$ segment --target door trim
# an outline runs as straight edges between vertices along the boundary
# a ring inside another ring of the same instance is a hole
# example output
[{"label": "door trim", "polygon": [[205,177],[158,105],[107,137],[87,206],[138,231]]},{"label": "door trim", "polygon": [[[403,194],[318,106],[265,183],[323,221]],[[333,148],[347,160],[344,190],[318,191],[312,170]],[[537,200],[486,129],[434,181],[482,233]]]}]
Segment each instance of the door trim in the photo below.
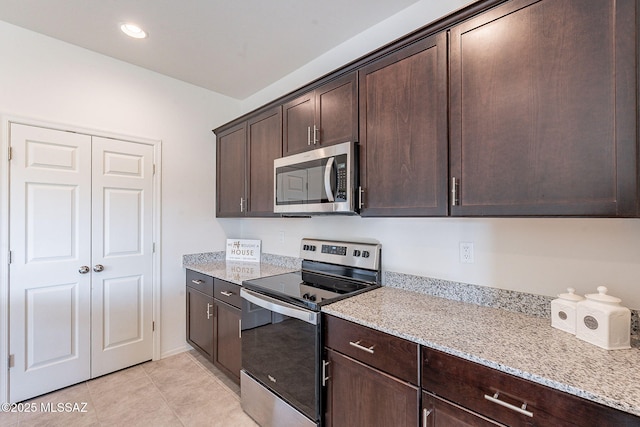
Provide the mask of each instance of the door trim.
[{"label": "door trim", "polygon": [[155,327],[153,334],[153,360],[158,360],[161,356],[160,346],[161,328],[161,266],[162,253],[161,242],[161,211],[162,141],[158,139],[132,136],[113,132],[67,124],[53,123],[25,117],[0,113],[0,314],[0,371],[0,403],[8,402],[9,390],[8,376],[9,336],[9,196],[9,132],[11,123],[47,128],[62,131],[69,131],[88,135],[115,139],[153,146],[153,160],[155,167],[155,173],[153,177],[153,218],[152,231],[155,250],[153,254],[152,303],[152,317]]}]

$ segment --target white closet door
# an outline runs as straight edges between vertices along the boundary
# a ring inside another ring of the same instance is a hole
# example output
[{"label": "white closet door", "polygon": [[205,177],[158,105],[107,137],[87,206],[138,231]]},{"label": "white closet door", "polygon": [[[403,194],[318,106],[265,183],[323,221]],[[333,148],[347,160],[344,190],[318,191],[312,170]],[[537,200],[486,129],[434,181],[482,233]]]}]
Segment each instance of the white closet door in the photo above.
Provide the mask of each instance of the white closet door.
[{"label": "white closet door", "polygon": [[81,266],[91,266],[91,142],[89,136],[56,130],[12,124],[10,128],[10,139],[12,149],[10,195],[10,247],[12,258],[10,266],[10,351],[14,356],[14,363],[9,376],[11,401],[19,401],[85,380],[90,375],[90,343],[91,273],[80,273]]},{"label": "white closet door", "polygon": [[153,148],[147,145],[97,137],[93,137],[93,234],[92,355],[92,377],[101,375],[152,359],[153,351],[152,329],[153,209]]}]

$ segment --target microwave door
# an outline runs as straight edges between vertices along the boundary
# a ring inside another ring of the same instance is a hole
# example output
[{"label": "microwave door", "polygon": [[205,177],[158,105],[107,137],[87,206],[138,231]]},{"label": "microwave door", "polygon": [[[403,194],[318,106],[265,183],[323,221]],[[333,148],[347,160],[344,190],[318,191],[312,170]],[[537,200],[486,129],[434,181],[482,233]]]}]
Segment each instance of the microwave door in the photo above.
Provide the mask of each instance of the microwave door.
[{"label": "microwave door", "polygon": [[300,169],[296,170],[287,170],[286,172],[280,173],[277,176],[278,201],[288,203],[288,202],[303,203],[308,200],[308,171],[305,169]]}]

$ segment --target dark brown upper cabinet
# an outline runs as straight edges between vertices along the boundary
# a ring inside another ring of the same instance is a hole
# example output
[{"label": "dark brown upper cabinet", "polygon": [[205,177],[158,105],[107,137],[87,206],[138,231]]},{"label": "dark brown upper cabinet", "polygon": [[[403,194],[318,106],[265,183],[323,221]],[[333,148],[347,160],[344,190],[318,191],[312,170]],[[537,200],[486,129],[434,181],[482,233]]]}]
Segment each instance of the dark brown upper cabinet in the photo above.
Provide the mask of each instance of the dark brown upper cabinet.
[{"label": "dark brown upper cabinet", "polygon": [[352,72],[329,82],[284,104],[283,109],[283,154],[288,155],[343,142],[354,141],[358,140],[357,115],[358,89],[357,85],[356,72]]},{"label": "dark brown upper cabinet", "polygon": [[217,217],[270,216],[275,216],[273,212],[273,195],[274,183],[273,160],[282,156],[282,122],[281,107],[279,106],[262,112],[231,128],[220,131],[217,140]]},{"label": "dark brown upper cabinet", "polygon": [[638,215],[637,67],[637,2],[633,0],[601,0],[588,2],[572,0],[512,0],[451,28],[450,37],[450,169],[451,214],[458,216],[592,216],[625,217]]},{"label": "dark brown upper cabinet", "polygon": [[247,216],[274,216],[274,159],[282,157],[282,109],[278,106],[248,120],[248,127],[247,156],[249,169],[247,174],[248,204]]},{"label": "dark brown upper cabinet", "polygon": [[447,214],[447,178],[448,174],[447,145],[447,35],[443,32],[409,45],[362,68],[359,74],[360,98],[360,160],[362,196],[361,216],[442,216]]},{"label": "dark brown upper cabinet", "polygon": [[243,123],[221,131],[217,134],[216,159],[216,211],[217,217],[230,217],[243,216],[246,204],[245,185],[245,173],[246,143],[247,123]]}]

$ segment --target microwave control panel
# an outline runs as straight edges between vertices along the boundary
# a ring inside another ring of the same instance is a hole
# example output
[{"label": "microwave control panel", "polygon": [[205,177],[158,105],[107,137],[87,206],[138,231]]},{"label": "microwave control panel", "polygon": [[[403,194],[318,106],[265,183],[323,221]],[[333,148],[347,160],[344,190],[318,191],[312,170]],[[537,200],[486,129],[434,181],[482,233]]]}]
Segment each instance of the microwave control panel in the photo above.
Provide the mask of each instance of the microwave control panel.
[{"label": "microwave control panel", "polygon": [[347,201],[347,166],[345,162],[341,162],[336,164],[337,174],[337,185],[335,199],[337,201]]}]

